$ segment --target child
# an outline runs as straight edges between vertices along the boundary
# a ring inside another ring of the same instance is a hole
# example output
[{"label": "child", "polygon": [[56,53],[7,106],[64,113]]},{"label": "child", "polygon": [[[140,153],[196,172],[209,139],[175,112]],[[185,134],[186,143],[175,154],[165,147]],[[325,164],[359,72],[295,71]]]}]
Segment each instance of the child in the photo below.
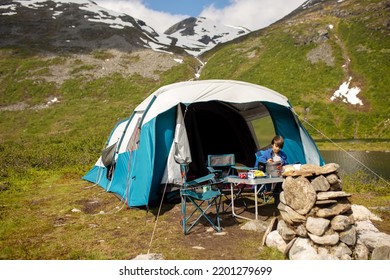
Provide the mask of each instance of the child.
[{"label": "child", "polygon": [[268,162],[270,163],[275,162],[281,162],[282,166],[286,165],[287,163],[287,156],[281,149],[283,148],[284,144],[284,140],[282,136],[277,135],[275,136],[274,136],[271,142],[272,147],[264,151],[260,151],[256,153],[256,159],[255,168],[258,168],[258,164],[260,163],[264,163],[264,164]]},{"label": "child", "polygon": [[[281,150],[284,145],[284,140],[282,136],[277,135],[273,137],[271,143],[272,147],[264,151],[260,151],[256,152],[256,159],[255,168],[258,168],[259,163],[266,165],[266,163],[280,162],[282,166],[287,165],[287,155]],[[279,195],[282,190],[282,186],[281,182],[276,184],[268,185],[265,186],[265,192],[273,193],[274,198],[274,202],[277,206],[279,203]]]}]

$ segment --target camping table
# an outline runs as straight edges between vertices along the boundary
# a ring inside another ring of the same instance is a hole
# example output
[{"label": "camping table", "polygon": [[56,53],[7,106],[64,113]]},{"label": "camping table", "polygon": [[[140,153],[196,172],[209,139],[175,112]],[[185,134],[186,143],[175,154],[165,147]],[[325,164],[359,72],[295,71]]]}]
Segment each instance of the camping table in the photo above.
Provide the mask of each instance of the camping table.
[{"label": "camping table", "polygon": [[[241,184],[251,185],[254,186],[255,208],[255,219],[258,220],[258,198],[257,194],[265,184],[267,184],[283,182],[284,178],[282,177],[265,177],[250,179],[243,179],[237,176],[229,176],[225,178],[225,182],[230,183],[231,197],[231,201],[232,215],[235,217],[244,218],[242,219],[252,220],[246,217],[242,216],[241,216],[235,213],[234,204],[234,186]],[[258,190],[258,185],[260,185],[260,187]]]}]

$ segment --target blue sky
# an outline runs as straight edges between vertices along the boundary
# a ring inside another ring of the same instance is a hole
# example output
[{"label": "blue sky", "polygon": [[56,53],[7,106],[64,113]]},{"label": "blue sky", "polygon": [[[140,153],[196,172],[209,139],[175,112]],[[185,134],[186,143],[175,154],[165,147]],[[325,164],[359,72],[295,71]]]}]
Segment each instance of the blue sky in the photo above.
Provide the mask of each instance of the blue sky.
[{"label": "blue sky", "polygon": [[190,16],[202,16],[214,21],[227,25],[242,26],[251,30],[255,30],[263,28],[283,17],[304,3],[306,0],[93,0],[99,5],[107,9],[127,14],[143,21],[157,31],[163,32],[176,23]]},{"label": "blue sky", "polygon": [[146,6],[154,10],[166,12],[172,14],[181,14],[186,15],[197,16],[202,13],[203,8],[208,6],[213,5],[217,8],[223,8],[229,5],[230,0],[216,0],[212,1],[208,0],[146,0],[144,2]]}]

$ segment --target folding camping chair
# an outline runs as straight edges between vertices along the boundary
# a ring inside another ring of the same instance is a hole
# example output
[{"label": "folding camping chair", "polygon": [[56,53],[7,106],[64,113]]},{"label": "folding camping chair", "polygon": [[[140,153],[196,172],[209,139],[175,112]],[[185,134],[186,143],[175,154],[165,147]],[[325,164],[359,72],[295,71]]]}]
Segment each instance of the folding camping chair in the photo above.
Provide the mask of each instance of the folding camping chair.
[{"label": "folding camping chair", "polygon": [[[225,178],[230,175],[232,175],[240,170],[249,170],[249,168],[244,166],[236,166],[235,155],[233,154],[215,154],[211,155],[208,155],[207,168],[211,174],[214,174],[216,178],[216,183],[222,184],[221,190],[225,189],[224,188]],[[235,191],[234,196],[234,200],[239,199],[237,198],[242,198],[242,193],[246,186],[247,185],[238,185]],[[231,200],[230,195],[230,187],[228,192],[223,193],[225,198]],[[225,209],[223,207],[222,211],[225,212],[231,206],[231,202]],[[245,200],[243,200],[244,207],[247,207]]]},{"label": "folding camping chair", "polygon": [[[214,178],[215,174],[209,174],[191,181],[186,182],[186,176],[188,169],[188,165],[184,164],[180,165],[183,180],[183,184],[180,191],[181,199],[181,224],[183,228],[184,234],[188,234],[195,225],[199,223],[200,219],[203,217],[217,232],[221,232],[219,213],[221,191],[214,186],[215,182]],[[215,206],[216,216],[214,221],[207,213],[212,206]],[[187,201],[196,208],[191,213],[187,213]],[[196,212],[198,216],[195,215]]]}]

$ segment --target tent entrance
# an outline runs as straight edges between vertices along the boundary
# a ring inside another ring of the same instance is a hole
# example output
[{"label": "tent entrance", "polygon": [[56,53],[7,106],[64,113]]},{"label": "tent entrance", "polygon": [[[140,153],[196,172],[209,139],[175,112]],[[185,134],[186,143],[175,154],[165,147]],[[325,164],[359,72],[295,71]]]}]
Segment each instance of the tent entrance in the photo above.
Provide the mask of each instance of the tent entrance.
[{"label": "tent entrance", "polygon": [[[206,168],[207,156],[210,154],[235,154],[237,163],[241,163],[248,166],[252,166],[255,161],[254,154],[257,149],[257,141],[253,134],[251,126],[237,108],[228,103],[216,101],[202,102],[190,104],[187,108],[185,120],[189,143],[191,149],[192,161],[190,165],[190,173],[195,176],[201,176],[208,173]],[[186,110],[184,107],[183,112]]]}]

